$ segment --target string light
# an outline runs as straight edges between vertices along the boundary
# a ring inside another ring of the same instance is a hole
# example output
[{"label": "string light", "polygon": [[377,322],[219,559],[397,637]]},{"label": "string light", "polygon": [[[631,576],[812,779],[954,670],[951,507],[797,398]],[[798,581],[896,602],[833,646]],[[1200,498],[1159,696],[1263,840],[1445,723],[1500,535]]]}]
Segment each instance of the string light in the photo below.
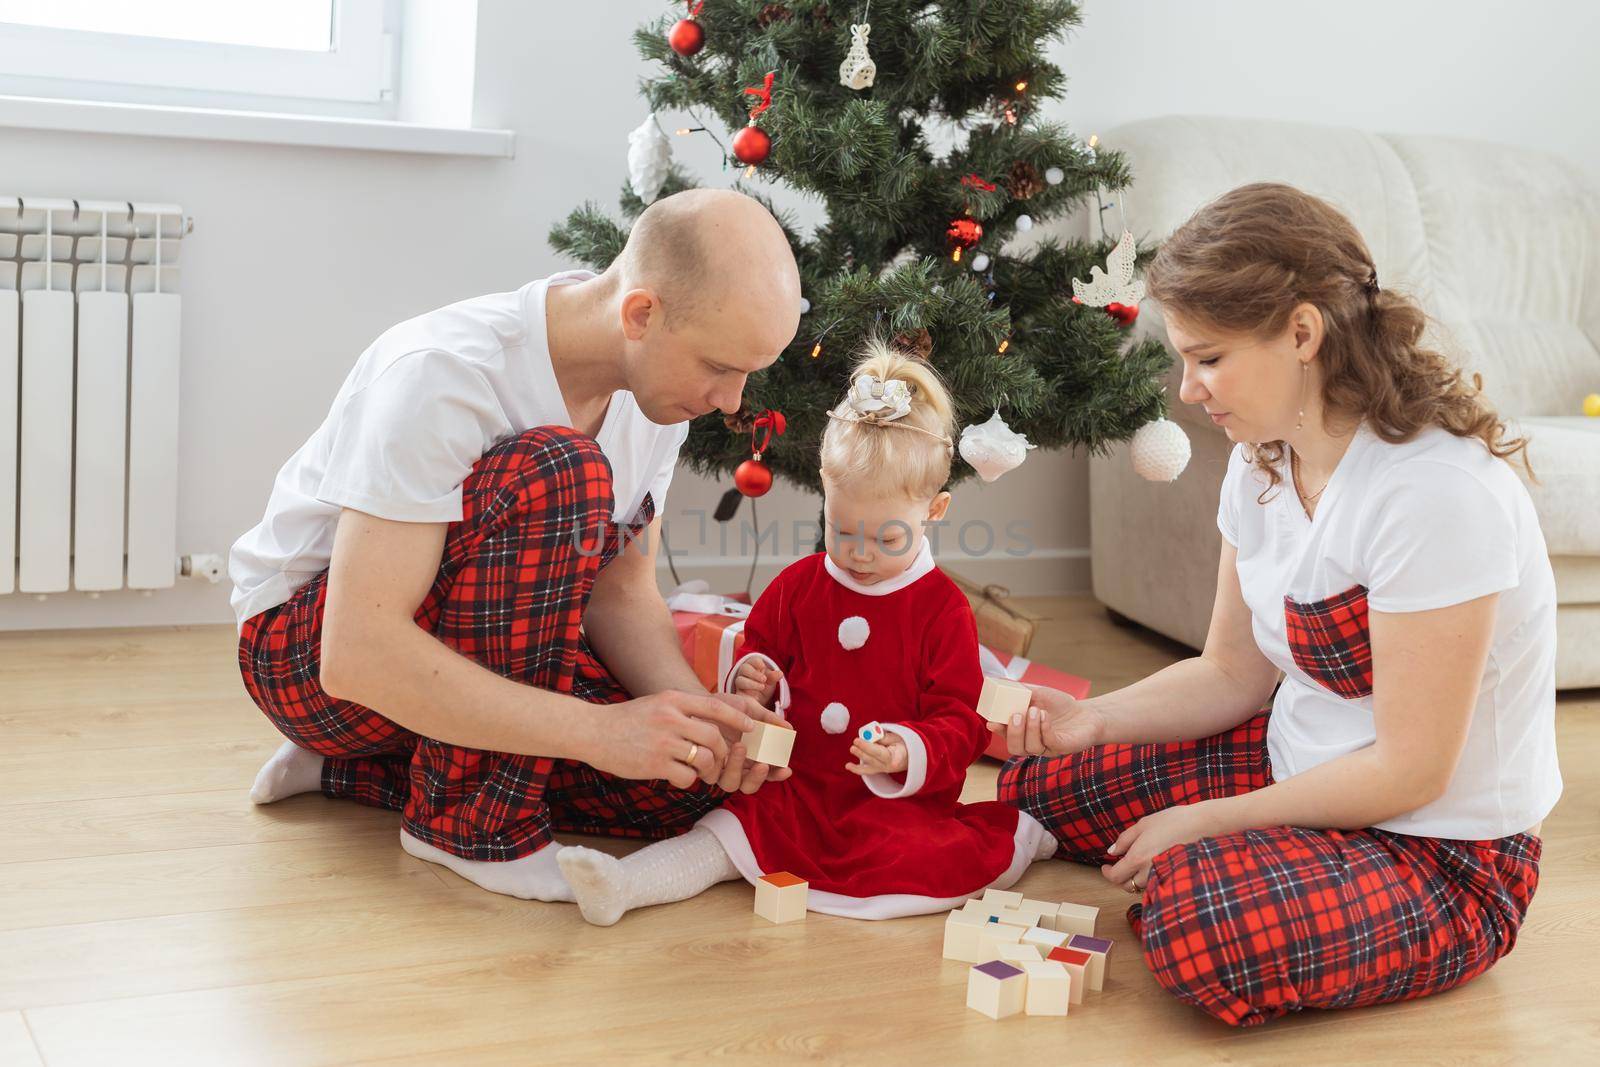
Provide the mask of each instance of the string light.
[{"label": "string light", "polygon": [[1015,87],[1017,92],[1021,93],[1026,91],[1028,83],[1024,80],[1017,83]]},{"label": "string light", "polygon": [[958,246],[953,250],[952,255],[953,261],[959,263],[962,255],[962,249]]},{"label": "string light", "polygon": [[757,168],[754,164],[747,167],[744,173],[744,178],[748,179],[755,173]]},{"label": "string light", "polygon": [[818,358],[822,349],[822,345],[820,341],[817,341],[814,346],[811,353],[811,358],[815,359]]},{"label": "string light", "polygon": [[1005,338],[1000,344],[998,350],[998,354],[1004,354],[1007,350],[1009,346],[1009,338]]}]

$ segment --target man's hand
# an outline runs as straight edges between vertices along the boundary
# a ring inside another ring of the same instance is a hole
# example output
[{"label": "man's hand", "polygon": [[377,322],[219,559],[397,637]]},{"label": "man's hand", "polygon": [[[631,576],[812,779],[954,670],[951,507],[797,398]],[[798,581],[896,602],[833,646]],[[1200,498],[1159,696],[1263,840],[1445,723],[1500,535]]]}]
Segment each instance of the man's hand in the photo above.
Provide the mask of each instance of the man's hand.
[{"label": "man's hand", "polygon": [[886,733],[882,739],[876,742],[865,741],[858,737],[852,742],[851,751],[857,762],[844,765],[847,770],[861,776],[872,774],[894,774],[906,772],[908,765],[908,750],[902,738],[892,733]]},{"label": "man's hand", "polygon": [[[789,768],[776,768],[749,760],[744,746],[736,736],[731,739],[729,757],[722,776],[718,783],[719,787],[729,792],[739,791],[748,794],[756,792],[764,783],[786,780],[792,773]],[[721,700],[755,720],[767,722],[783,722],[782,716],[747,696],[736,694],[713,694],[714,698]]]},{"label": "man's hand", "polygon": [[600,770],[626,779],[664,779],[678,789],[688,789],[697,778],[709,784],[721,784],[731,753],[730,736],[736,739],[755,726],[754,720],[743,709],[713,695],[670,690],[648,695],[615,705],[595,707],[584,761]]},{"label": "man's hand", "polygon": [[751,658],[744,661],[735,673],[733,680],[733,689],[735,693],[748,697],[765,706],[770,706],[783,674],[781,670],[759,658]]}]

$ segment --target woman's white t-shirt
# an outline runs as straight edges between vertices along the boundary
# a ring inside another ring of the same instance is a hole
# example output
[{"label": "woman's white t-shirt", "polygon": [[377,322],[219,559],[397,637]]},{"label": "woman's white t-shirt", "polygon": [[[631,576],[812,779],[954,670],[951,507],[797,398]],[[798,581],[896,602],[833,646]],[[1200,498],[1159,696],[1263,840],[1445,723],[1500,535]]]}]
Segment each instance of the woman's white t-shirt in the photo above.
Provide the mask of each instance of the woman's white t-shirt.
[{"label": "woman's white t-shirt", "polygon": [[[462,483],[474,465],[496,442],[538,426],[572,424],[552,366],[544,312],[547,286],[569,284],[595,276],[589,271],[568,271],[530,283],[517,291],[469,299],[392,326],[359,357],[321,425],[279,471],[262,521],[233,544],[228,570],[235,587],[231,601],[239,624],[290,599],[296,590],[328,567],[339,513],[345,507],[390,520],[424,523],[454,522],[462,519]],[[629,391],[617,391],[611,398],[596,440],[612,466],[615,522],[635,522],[647,491],[660,515],[687,424],[662,426],[648,421]]]},{"label": "woman's white t-shirt", "polygon": [[1432,427],[1406,443],[1388,444],[1362,424],[1308,520],[1289,480],[1287,447],[1281,484],[1260,504],[1267,476],[1247,460],[1245,445],[1235,446],[1221,494],[1217,525],[1237,551],[1237,571],[1260,651],[1286,675],[1273,704],[1267,737],[1273,775],[1279,781],[1374,742],[1373,695],[1340,695],[1314,678],[1340,665],[1292,655],[1286,616],[1364,586],[1367,606],[1375,612],[1400,613],[1436,609],[1499,593],[1493,637],[1461,759],[1443,797],[1378,827],[1407,835],[1459,839],[1492,839],[1524,831],[1545,818],[1561,792],[1554,728],[1557,595],[1544,541],[1529,494],[1507,463],[1492,456],[1481,442]]}]

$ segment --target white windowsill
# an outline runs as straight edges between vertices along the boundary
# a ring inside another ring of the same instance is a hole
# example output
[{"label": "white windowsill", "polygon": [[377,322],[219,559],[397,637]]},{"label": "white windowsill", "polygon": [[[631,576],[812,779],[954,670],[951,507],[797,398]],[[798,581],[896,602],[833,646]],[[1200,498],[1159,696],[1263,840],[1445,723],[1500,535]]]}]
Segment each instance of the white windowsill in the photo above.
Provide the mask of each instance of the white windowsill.
[{"label": "white windowsill", "polygon": [[515,150],[515,132],[510,130],[423,126],[399,122],[338,117],[9,96],[0,96],[0,127],[275,144],[379,151],[512,158]]}]

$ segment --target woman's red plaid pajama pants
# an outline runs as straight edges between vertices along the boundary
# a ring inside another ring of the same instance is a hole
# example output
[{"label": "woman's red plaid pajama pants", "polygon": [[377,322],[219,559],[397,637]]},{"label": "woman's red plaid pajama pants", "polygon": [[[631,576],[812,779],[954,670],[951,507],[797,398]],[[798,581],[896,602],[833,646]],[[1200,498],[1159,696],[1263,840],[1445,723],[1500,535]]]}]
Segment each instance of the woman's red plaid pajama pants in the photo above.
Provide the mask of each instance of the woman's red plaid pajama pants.
[{"label": "woman's red plaid pajama pants", "polygon": [[[1420,838],[1371,829],[1344,831],[1282,827],[1242,831],[1174,847],[1156,857],[1141,902],[1128,914],[1155,979],[1175,995],[1231,1025],[1252,1026],[1301,1008],[1344,1008],[1415,998],[1446,990],[1479,975],[1510,951],[1538,881],[1539,838],[1526,834],[1481,842]],[[1107,861],[1106,850],[1130,824],[1161,808],[1256,790],[1271,783],[1266,741],[1266,712],[1230,732],[1198,741],[1150,745],[1104,745],[1065,758],[1017,758],[1005,764],[998,795],[1041,821],[1059,841],[1061,859],[1098,865]]]},{"label": "woman's red plaid pajama pants", "polygon": [[[323,794],[402,811],[405,830],[450,854],[476,860],[512,860],[549,844],[554,829],[623,836],[664,837],[684,831],[726,795],[701,783],[683,792],[662,781],[626,781],[573,761],[469,749],[417,736],[370,708],[328,696],[319,683],[322,623],[326,592],[326,571],[298,589],[292,599],[245,622],[238,653],[246,690],[280,731],[298,745],[326,756],[322,779]],[[482,457],[463,484],[463,519],[449,525],[438,576],[416,614],[416,623],[452,649],[509,679],[603,705],[630,698],[590,650],[579,629],[595,576],[616,556],[624,534],[637,535],[644,527],[611,524],[613,500],[610,463],[593,440],[565,427],[540,427],[501,442]],[[643,523],[653,518],[654,503],[645,497]]]}]

